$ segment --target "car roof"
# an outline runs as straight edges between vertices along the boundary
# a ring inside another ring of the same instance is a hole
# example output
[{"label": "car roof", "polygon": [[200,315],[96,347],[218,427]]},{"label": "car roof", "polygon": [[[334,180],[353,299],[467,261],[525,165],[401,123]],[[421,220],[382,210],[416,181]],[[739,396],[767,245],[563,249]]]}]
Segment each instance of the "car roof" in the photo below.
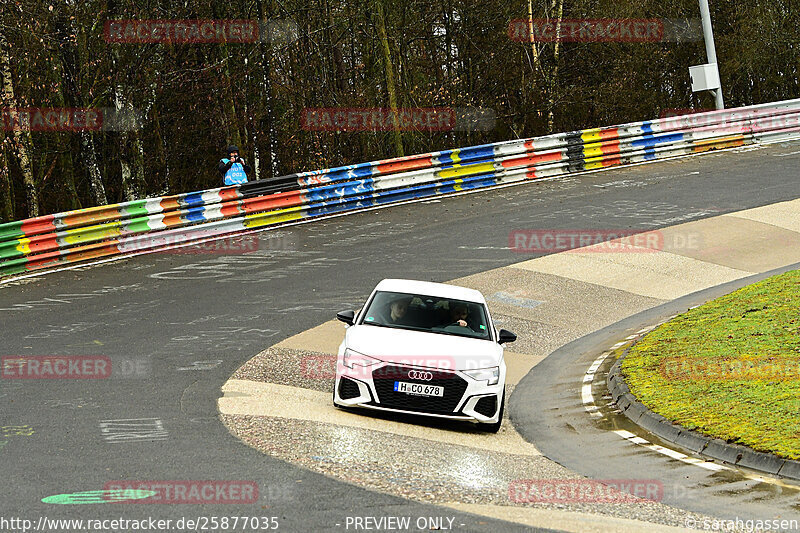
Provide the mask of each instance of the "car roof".
[{"label": "car roof", "polygon": [[377,285],[375,290],[382,291],[408,293],[469,301],[484,304],[486,303],[482,294],[476,290],[447,284],[413,280],[399,279],[385,279]]}]

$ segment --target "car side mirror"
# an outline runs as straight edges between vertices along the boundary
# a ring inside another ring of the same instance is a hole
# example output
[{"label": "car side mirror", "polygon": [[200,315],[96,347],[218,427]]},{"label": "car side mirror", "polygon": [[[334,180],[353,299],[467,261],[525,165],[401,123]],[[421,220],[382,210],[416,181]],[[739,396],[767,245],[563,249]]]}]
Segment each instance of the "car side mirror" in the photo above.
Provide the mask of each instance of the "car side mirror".
[{"label": "car side mirror", "polygon": [[501,344],[513,342],[517,340],[517,335],[509,331],[504,329],[500,329],[498,336],[498,343]]},{"label": "car side mirror", "polygon": [[337,312],[336,318],[340,321],[352,326],[354,324],[354,320],[355,314],[353,310],[348,310],[344,311]]}]

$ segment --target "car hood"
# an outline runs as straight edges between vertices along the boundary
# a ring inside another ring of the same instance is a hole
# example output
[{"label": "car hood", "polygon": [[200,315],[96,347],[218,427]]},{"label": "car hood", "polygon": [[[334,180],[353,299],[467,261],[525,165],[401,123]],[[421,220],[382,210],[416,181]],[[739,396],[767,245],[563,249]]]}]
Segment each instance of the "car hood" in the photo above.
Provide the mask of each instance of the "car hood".
[{"label": "car hood", "polygon": [[462,370],[498,366],[503,357],[503,347],[495,342],[487,340],[469,338],[436,333],[422,332],[367,325],[357,325],[347,329],[345,340],[346,347],[359,353],[386,361],[430,367],[447,368]]}]

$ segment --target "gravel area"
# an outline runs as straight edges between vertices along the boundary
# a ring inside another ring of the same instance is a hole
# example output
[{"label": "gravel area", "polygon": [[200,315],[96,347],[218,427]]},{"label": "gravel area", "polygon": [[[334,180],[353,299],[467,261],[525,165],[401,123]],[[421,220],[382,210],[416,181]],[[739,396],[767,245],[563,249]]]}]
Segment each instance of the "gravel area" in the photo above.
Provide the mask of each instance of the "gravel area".
[{"label": "gravel area", "polygon": [[[572,480],[580,487],[585,479],[544,457],[534,457],[483,451],[473,448],[342,426],[279,418],[221,415],[222,421],[233,434],[252,447],[272,456],[325,475],[377,491],[426,503],[446,504],[451,502],[520,506],[592,513],[682,527],[689,516],[701,520],[702,516],[647,500],[622,503],[529,503],[516,489],[521,481],[532,480],[552,486],[559,480]],[[620,494],[610,490],[608,500]]]},{"label": "gravel area", "polygon": [[333,390],[333,386],[335,379],[336,354],[326,354],[317,352],[283,348],[272,347],[255,356],[239,368],[231,377],[233,379],[246,380],[294,386],[312,390],[328,392]]}]

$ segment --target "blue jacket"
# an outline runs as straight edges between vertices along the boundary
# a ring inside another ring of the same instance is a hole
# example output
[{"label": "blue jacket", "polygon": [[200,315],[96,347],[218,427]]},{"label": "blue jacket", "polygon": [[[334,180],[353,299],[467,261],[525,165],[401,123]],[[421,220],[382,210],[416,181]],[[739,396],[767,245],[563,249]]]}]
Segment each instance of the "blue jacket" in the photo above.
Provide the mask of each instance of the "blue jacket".
[{"label": "blue jacket", "polygon": [[245,163],[238,162],[234,163],[226,158],[220,160],[219,168],[220,172],[224,174],[224,185],[235,185],[249,182],[246,173],[251,168]]}]

